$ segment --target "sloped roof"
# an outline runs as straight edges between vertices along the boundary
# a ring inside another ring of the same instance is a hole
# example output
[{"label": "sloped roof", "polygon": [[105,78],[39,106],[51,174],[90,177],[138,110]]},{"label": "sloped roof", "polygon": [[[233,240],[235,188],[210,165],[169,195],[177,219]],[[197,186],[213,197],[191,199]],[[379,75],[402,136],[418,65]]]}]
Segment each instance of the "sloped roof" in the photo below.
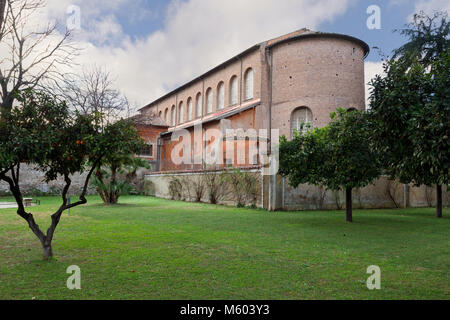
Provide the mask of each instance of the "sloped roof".
[{"label": "sloped roof", "polygon": [[150,126],[169,127],[167,123],[164,120],[157,116],[152,114],[150,115],[141,113],[134,116],[129,119],[134,122],[133,123],[137,125]]}]

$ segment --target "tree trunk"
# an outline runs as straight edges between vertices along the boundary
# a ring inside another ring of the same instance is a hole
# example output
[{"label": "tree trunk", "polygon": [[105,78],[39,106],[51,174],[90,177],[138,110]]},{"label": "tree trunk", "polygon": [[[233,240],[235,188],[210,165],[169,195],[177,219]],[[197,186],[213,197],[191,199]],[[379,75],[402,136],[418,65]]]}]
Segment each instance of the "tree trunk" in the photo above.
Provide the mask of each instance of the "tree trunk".
[{"label": "tree trunk", "polygon": [[3,34],[1,33],[2,31],[2,27],[4,22],[5,14],[6,0],[0,0],[0,42],[2,39]]},{"label": "tree trunk", "polygon": [[436,194],[437,198],[436,205],[436,214],[437,218],[442,218],[442,209],[443,205],[442,200],[442,185],[437,185],[436,189],[437,193]]},{"label": "tree trunk", "polygon": [[116,177],[117,167],[114,165],[112,165],[111,168],[111,175],[110,184],[109,203],[111,204],[115,204],[115,195],[116,189],[115,191],[116,185]]},{"label": "tree trunk", "polygon": [[348,222],[352,222],[352,188],[347,188],[346,191],[346,221]]},{"label": "tree trunk", "polygon": [[43,258],[44,260],[48,260],[52,258],[53,256],[52,246],[51,243],[45,243],[47,244],[43,244]]}]

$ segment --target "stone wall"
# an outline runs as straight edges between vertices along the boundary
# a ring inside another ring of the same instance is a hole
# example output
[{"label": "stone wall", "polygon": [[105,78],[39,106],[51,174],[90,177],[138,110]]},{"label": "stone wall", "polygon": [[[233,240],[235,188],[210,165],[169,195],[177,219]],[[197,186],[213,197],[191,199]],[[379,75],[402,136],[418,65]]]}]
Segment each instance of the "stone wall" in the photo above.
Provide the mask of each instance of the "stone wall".
[{"label": "stone wall", "polygon": [[[409,191],[405,190],[405,186],[397,181],[392,181],[383,176],[373,184],[360,189],[353,190],[353,205],[355,209],[362,208],[401,208],[405,206],[405,201],[409,201],[410,207],[427,207],[434,206],[436,197],[435,192],[435,188],[423,186],[419,187],[409,186]],[[312,210],[321,209],[325,210],[334,209],[345,209],[345,193],[342,191],[336,192],[310,185],[302,185],[296,188],[292,188],[286,179],[278,176],[276,198],[277,206],[279,210]],[[170,199],[169,184],[172,177],[183,177],[189,179],[196,179],[201,176],[201,172],[189,173],[151,174],[145,176],[147,194],[161,198]],[[262,178],[260,188],[261,192],[258,197],[257,206],[261,208],[267,208],[267,200],[269,197],[269,176],[262,177],[259,170],[252,170],[253,174],[257,175]],[[227,191],[227,195],[218,203],[229,205],[236,205],[232,192]],[[450,192],[444,185],[443,190],[443,202],[444,206],[450,206]],[[208,202],[208,193],[205,192],[202,202]],[[405,192],[409,192],[409,200],[406,193]],[[187,199],[185,200],[191,201],[194,199]]]},{"label": "stone wall", "polygon": [[[170,180],[176,177],[183,179],[184,188],[189,188],[190,182],[194,181],[197,179],[202,179],[203,173],[199,172],[192,172],[187,173],[154,174],[149,174],[145,176],[145,185],[146,195],[155,196],[159,198],[170,199],[172,198],[169,189]],[[220,199],[219,204],[230,205],[236,205],[234,195],[229,186],[226,186],[223,191],[224,196]],[[260,189],[262,188],[261,181],[261,174],[259,170],[248,170],[248,172],[256,177],[260,180],[257,187]],[[191,201],[195,201],[192,192],[184,192],[182,200]],[[262,192],[258,192],[256,207],[262,208]],[[209,203],[209,195],[208,190],[205,186],[205,191],[201,202]],[[211,172],[208,174],[222,174],[221,170],[216,172]]]},{"label": "stone wall", "polygon": [[[23,164],[20,171],[20,185],[23,194],[60,194],[65,184],[64,180],[61,178],[46,184],[44,173],[35,169],[35,167]],[[76,195],[80,194],[84,184],[87,173],[77,174],[71,177],[72,181],[72,184],[69,190],[69,195]],[[6,195],[10,194],[8,184],[0,180],[0,195]],[[88,194],[95,194],[95,189],[89,186]]]},{"label": "stone wall", "polygon": [[[419,187],[409,186],[409,191],[400,182],[390,180],[386,177],[382,177],[374,182],[374,184],[358,189],[353,190],[353,204],[354,208],[363,208],[367,209],[374,208],[402,208],[406,205],[410,207],[428,207],[435,206],[436,192],[434,187],[429,187],[423,186]],[[280,178],[281,182],[281,208],[289,210],[328,209],[341,209],[345,208],[345,195],[344,191],[337,192],[324,190],[318,187],[309,185],[302,185],[295,189],[291,187],[285,179]],[[450,192],[444,185],[443,190],[443,202],[444,206],[450,205]]]}]

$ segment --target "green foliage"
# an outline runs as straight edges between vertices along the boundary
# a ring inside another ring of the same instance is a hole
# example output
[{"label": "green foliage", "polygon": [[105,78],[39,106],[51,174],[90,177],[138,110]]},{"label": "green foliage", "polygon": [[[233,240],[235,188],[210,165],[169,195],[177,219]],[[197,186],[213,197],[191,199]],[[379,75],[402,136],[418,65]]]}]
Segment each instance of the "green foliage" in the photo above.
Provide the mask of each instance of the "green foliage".
[{"label": "green foliage", "polygon": [[448,15],[447,11],[436,12],[430,17],[422,11],[419,13],[414,15],[413,22],[407,24],[405,29],[399,30],[400,34],[405,36],[410,39],[407,43],[394,51],[393,59],[401,58],[407,62],[410,66],[415,61],[419,61],[422,65],[427,66],[438,60],[443,52],[447,51],[450,46],[450,22],[447,21]]},{"label": "green foliage", "polygon": [[285,136],[280,137],[280,144],[279,173],[289,178],[289,182],[294,188],[301,184],[308,183],[316,185],[321,184],[322,180],[322,169],[319,165],[327,155],[325,148],[326,142],[326,128],[316,129],[305,131],[301,130],[296,132],[294,138],[289,142]]},{"label": "green foliage", "polygon": [[[120,195],[129,193],[134,189],[131,183],[131,176],[133,176],[138,168],[149,168],[149,164],[145,160],[137,158],[133,155],[140,151],[144,147],[144,142],[140,137],[133,123],[127,120],[120,120],[106,127],[103,135],[99,137],[98,145],[108,151],[104,156],[101,165],[98,165],[92,184],[96,187],[97,191],[106,204],[117,204]],[[126,175],[125,179],[120,177]]]},{"label": "green foliage", "polygon": [[115,179],[114,182],[111,178],[111,174],[108,170],[102,169],[98,169],[95,175],[91,178],[91,183],[97,190],[97,191],[106,204],[116,203],[120,195],[129,194],[133,190],[133,186],[125,180],[121,179]]},{"label": "green foliage", "polygon": [[[18,94],[17,100],[21,105],[15,107],[9,112],[3,115],[0,121],[0,180],[6,181],[18,205],[17,214],[27,222],[29,227],[41,242],[44,259],[51,258],[53,254],[51,246],[55,230],[65,210],[87,203],[86,194],[89,181],[95,169],[99,169],[106,164],[118,164],[114,170],[125,163],[124,158],[132,152],[140,149],[140,139],[134,140],[137,136],[137,131],[130,122],[122,120],[104,127],[100,126],[103,115],[96,113],[89,115],[82,115],[76,112],[71,114],[65,102],[59,101],[54,97],[44,93],[27,90]],[[65,183],[61,191],[61,204],[57,211],[51,216],[52,222],[45,235],[36,222],[33,215],[27,212],[24,206],[20,175],[20,167],[23,162],[37,167],[43,171],[47,182],[53,181],[62,176]],[[72,182],[71,175],[88,171],[78,200],[68,204],[67,195]],[[113,182],[117,170],[111,173]]]},{"label": "green foliage", "polygon": [[343,109],[338,109],[337,112],[331,115],[332,120],[326,128],[326,132],[324,141],[326,142],[325,150],[328,155],[324,158],[321,166],[324,170],[322,184],[333,190],[360,188],[365,186],[371,183],[380,176],[380,164],[377,155],[372,148],[370,141],[371,133],[368,115],[362,111],[354,111],[348,112]]},{"label": "green foliage", "polygon": [[371,81],[372,89],[370,99],[370,114],[373,126],[373,141],[376,148],[383,156],[383,164],[388,174],[393,178],[399,178],[403,183],[412,182],[418,185],[448,184],[450,174],[450,77],[450,50],[445,53],[428,68],[421,65],[417,60],[408,68],[409,63],[402,60],[386,62],[384,66],[385,77],[378,76]]},{"label": "green foliage", "polygon": [[10,113],[5,114],[0,124],[0,170],[5,172],[21,163],[34,164],[44,171],[47,181],[55,180],[58,175],[69,175],[83,171],[88,155],[93,154],[94,146],[92,142],[96,130],[92,125],[93,117],[76,114],[72,118],[65,103],[57,101],[52,97],[44,94],[30,91],[24,91],[17,97],[21,105],[12,109]]},{"label": "green foliage", "polygon": [[289,182],[294,188],[303,183],[324,186],[332,190],[363,187],[370,183],[380,175],[379,161],[370,144],[370,128],[367,114],[361,111],[348,112],[343,109],[339,109],[331,115],[332,121],[325,127],[297,133],[292,141],[288,141],[285,136],[281,138],[280,149],[280,174],[289,178]]}]

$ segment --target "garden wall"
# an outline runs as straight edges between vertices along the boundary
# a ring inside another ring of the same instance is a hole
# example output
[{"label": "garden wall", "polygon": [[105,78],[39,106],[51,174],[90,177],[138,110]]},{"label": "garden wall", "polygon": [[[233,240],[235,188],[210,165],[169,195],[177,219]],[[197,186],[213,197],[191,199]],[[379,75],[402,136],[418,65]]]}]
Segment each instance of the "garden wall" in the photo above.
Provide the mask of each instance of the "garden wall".
[{"label": "garden wall", "polygon": [[[64,179],[60,178],[57,180],[46,184],[44,173],[35,169],[35,167],[24,164],[21,167],[19,179],[22,193],[26,195],[41,195],[47,194],[49,195],[60,194],[65,184]],[[71,177],[72,181],[71,187],[69,190],[69,195],[77,195],[81,193],[87,173],[76,174]],[[9,186],[6,182],[0,181],[0,195],[10,195]],[[96,194],[95,189],[89,186],[88,194]]]},{"label": "garden wall", "polygon": [[[407,188],[402,184],[396,181],[392,181],[383,176],[373,184],[353,191],[353,208],[393,208],[409,206],[412,207],[430,207],[435,205],[436,193],[435,188],[423,186],[419,187],[415,187],[411,185]],[[297,188],[293,188],[289,185],[287,180],[278,175],[277,179],[276,198],[277,208],[280,210],[304,210],[327,209],[345,209],[345,195],[344,191],[334,192],[310,185],[302,185]],[[148,195],[169,199],[173,198],[169,190],[170,181],[174,177],[183,177],[185,188],[188,188],[189,181],[201,177],[202,173],[198,172],[196,173],[185,173],[151,174],[145,176],[145,190]],[[263,208],[267,208],[269,193],[269,177],[263,177],[258,187],[261,191],[258,197],[257,206]],[[219,204],[236,205],[233,194],[229,189]],[[443,187],[443,202],[444,206],[450,205],[450,193],[444,185]],[[187,193],[178,200],[194,201]],[[209,202],[207,190],[206,190],[201,202]],[[259,170],[252,173],[262,178]]]},{"label": "garden wall", "polygon": [[[175,178],[180,179],[183,185],[182,196],[175,200],[195,201],[195,195],[193,190],[192,183],[197,183],[204,178],[204,173],[200,172],[190,172],[188,173],[149,174],[145,175],[145,193],[148,195],[168,199],[173,199],[174,197],[170,190],[170,182]],[[221,192],[221,196],[217,204],[236,205],[235,197],[231,187],[227,184],[222,187]],[[259,170],[241,170],[247,172],[258,180],[256,188],[257,187],[260,191],[262,187],[261,174]],[[262,192],[258,192],[256,200],[256,207],[262,208]],[[209,202],[209,193],[206,186],[201,201],[207,203]],[[218,171],[214,172],[209,172],[209,174],[215,174],[220,175],[223,171]]]},{"label": "garden wall", "polygon": [[[418,207],[430,207],[435,205],[436,200],[436,191],[434,187],[425,187],[427,186],[415,187],[411,184],[409,188],[398,182],[390,180],[386,177],[380,177],[373,185],[369,185],[363,188],[353,190],[353,208],[377,208]],[[345,191],[327,191],[318,187],[309,185],[302,185],[295,189],[291,187],[285,179],[280,178],[281,198],[281,208],[288,210],[319,209],[341,209],[345,208]],[[450,193],[444,185],[443,190],[443,205],[447,207],[450,203]]]}]

